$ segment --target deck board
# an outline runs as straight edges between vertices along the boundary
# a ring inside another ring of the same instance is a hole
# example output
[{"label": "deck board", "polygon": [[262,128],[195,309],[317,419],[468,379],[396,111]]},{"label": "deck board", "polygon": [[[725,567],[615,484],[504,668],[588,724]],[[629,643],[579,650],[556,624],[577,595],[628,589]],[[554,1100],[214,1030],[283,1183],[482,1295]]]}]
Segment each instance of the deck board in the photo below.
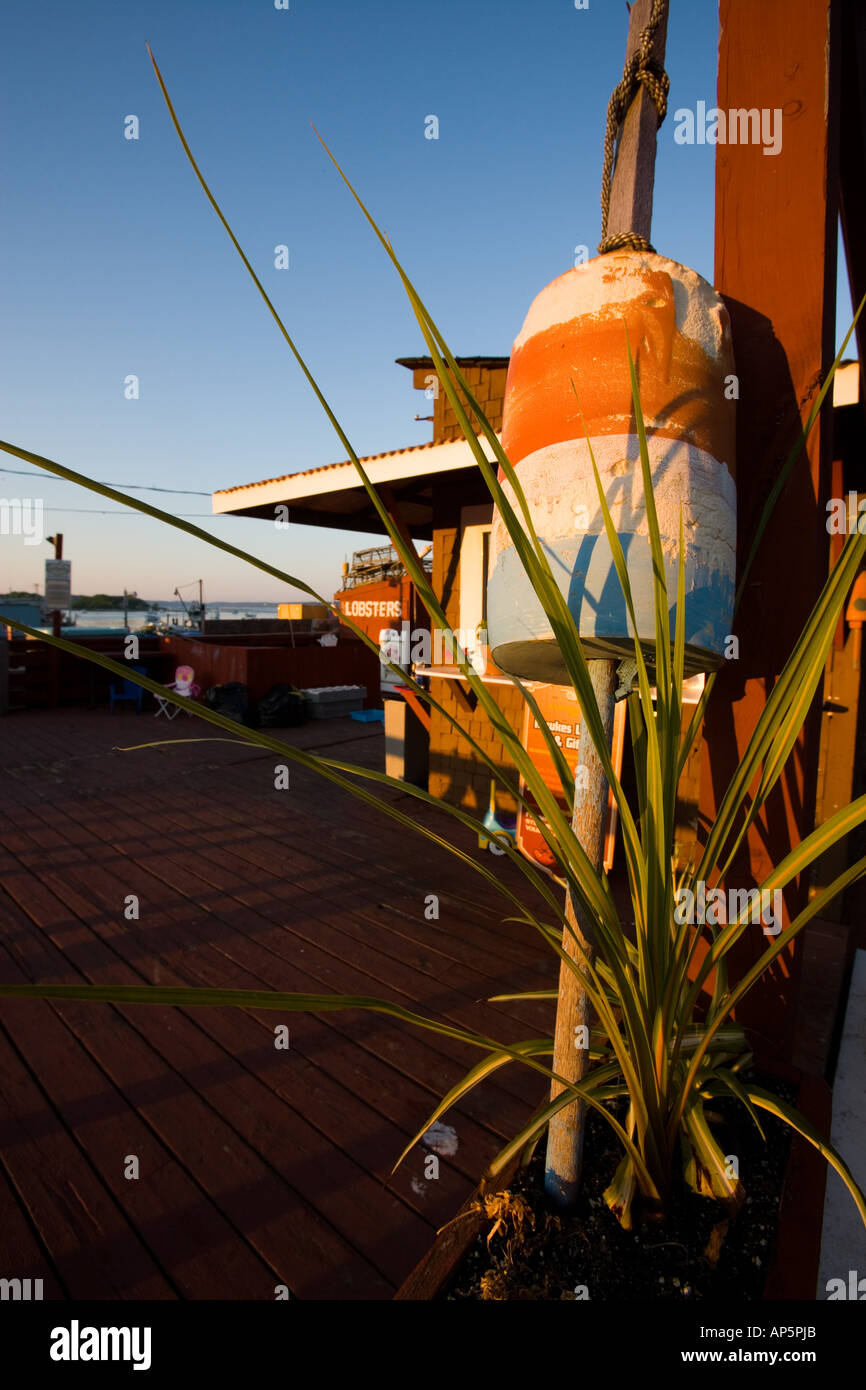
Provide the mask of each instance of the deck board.
[{"label": "deck board", "polygon": [[[509,1067],[443,1119],[457,1131],[457,1151],[440,1155],[439,1181],[425,1181],[422,1147],[391,1177],[392,1162],[444,1092],[481,1054],[473,1048],[358,1011],[325,1015],[0,1000],[0,1275],[45,1278],[45,1298],[272,1298],[279,1282],[296,1298],[388,1299],[466,1197],[505,1136],[522,1124],[544,1093],[542,1079]],[[375,994],[507,1041],[551,1030],[548,1005],[487,1005],[493,993],[555,985],[556,961],[526,926],[500,921],[510,909],[468,868],[297,764],[290,764],[290,791],[274,790],[275,754],[234,741],[182,742],[211,735],[201,722],[70,709],[17,713],[0,722],[0,978],[11,981],[191,984]],[[382,765],[382,730],[341,720],[285,732],[287,742],[371,767]],[[404,812],[476,854],[469,831],[399,791],[385,791]],[[512,865],[481,856],[524,902],[531,897]],[[122,903],[131,892],[140,897],[140,920],[125,921]],[[431,891],[440,897],[440,919],[426,922],[423,899]],[[124,1157],[134,1152],[142,1163],[138,1181],[123,1178]],[[291,1028],[289,1051],[272,1046],[276,1021]],[[120,753],[117,749],[157,738],[162,746]]]},{"label": "deck board", "polygon": [[[303,1261],[309,1296],[321,1296],[332,1261],[339,1254],[340,1264],[331,1296],[352,1296],[359,1280],[368,1281],[372,1296],[388,1296],[388,1283],[354,1249],[344,1248],[319,1214],[275,1167],[264,1143],[250,1144],[242,1132],[268,1125],[263,1090],[231,1056],[209,1044],[206,1034],[181,1011],[140,1006],[136,1008],[92,1007],[81,1004],[55,1004],[54,1009],[108,1079],[131,1103],[165,1147],[159,1162],[141,1156],[121,1127],[111,1161],[118,1170],[126,1153],[139,1154],[143,1177],[127,1186],[132,1195],[174,1157],[235,1225],[251,1228],[250,1243],[276,1269],[289,1238]],[[83,977],[95,983],[141,983],[141,977],[123,965],[99,942],[81,942],[88,958],[86,973],[75,967],[82,948],[69,947],[58,963],[46,944],[35,977],[64,983]],[[285,1152],[295,1164],[306,1162],[328,1199],[328,1163],[313,1162],[296,1116],[292,1126],[286,1111],[282,1136]],[[44,1085],[53,1095],[64,1086],[67,1064],[64,1047],[59,1045],[46,1055]],[[260,1297],[272,1292],[276,1279],[258,1279]],[[43,931],[43,940],[53,934],[49,925]],[[28,1006],[13,1000],[19,1013]],[[231,1122],[239,1116],[242,1128]]]},{"label": "deck board", "polygon": [[[200,967],[203,949],[217,943],[220,950],[254,969],[256,978],[242,982],[249,987],[269,987],[320,992],[386,994],[400,998],[392,983],[382,978],[383,971],[361,974],[361,964],[355,957],[323,950],[316,914],[293,912],[288,924],[286,910],[279,902],[269,914],[262,889],[256,886],[239,889],[240,899],[197,897],[208,908],[205,915],[188,907],[179,909],[182,925],[180,942],[157,907],[156,894],[164,894],[168,883],[187,896],[201,868],[200,860],[191,860],[177,872],[172,872],[173,855],[162,854],[159,861],[160,879],[143,878],[143,864],[134,864],[138,877],[132,878],[133,860],[123,871],[126,878],[117,880],[108,915],[117,949],[138,959],[154,934],[158,941],[158,960],[177,960],[176,949],[182,954],[182,969]],[[479,1057],[476,1051],[450,1041],[421,1034],[419,1065],[429,1073],[431,1051],[452,1062],[452,1082]],[[133,934],[116,929],[117,904],[137,886],[142,892],[142,903],[150,903]],[[368,1014],[357,1025],[370,1037],[387,1028],[394,1034],[398,1055],[408,1046],[406,1028]],[[524,1109],[515,1107],[508,1096],[498,1096],[498,1109],[505,1107],[505,1119],[519,1124]],[[93,870],[88,866],[88,889],[97,901],[105,901],[95,886]],[[116,839],[116,824],[110,806],[104,812]],[[256,900],[256,908],[248,911],[242,899],[247,893]],[[411,1008],[417,1000],[405,991],[399,1001]],[[152,966],[147,979],[168,983],[164,973],[155,977]],[[302,958],[304,971],[316,972],[301,979],[297,962]],[[226,983],[224,967],[220,975],[206,983]],[[495,1036],[506,1036],[507,1028],[501,1027]],[[192,942],[201,943],[193,953],[189,948]],[[292,941],[290,933],[301,933],[300,939]],[[329,1022],[342,1016],[326,1015]],[[433,1012],[430,1004],[425,1001],[426,1012]],[[487,1098],[482,1103],[489,1109],[491,1103]],[[60,878],[63,891],[70,891]]]}]

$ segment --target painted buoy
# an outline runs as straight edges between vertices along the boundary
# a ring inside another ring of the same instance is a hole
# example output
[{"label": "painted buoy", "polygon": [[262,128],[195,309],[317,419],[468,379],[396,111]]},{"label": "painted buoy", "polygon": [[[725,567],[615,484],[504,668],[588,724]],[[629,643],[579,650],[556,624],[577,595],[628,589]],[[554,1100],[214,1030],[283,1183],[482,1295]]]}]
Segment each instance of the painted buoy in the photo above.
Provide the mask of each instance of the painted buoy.
[{"label": "painted buoy", "polygon": [[[628,367],[626,331],[636,365],[666,569],[673,640],[681,510],[684,539],[686,676],[719,667],[731,625],[735,582],[736,514],[734,443],[736,385],[728,312],[715,290],[694,271],[653,253],[620,250],[592,259],[554,280],[535,298],[511,353],[501,439],[528,501],[533,523],[576,623],[587,659],[634,655],[631,628],[606,534],[586,438],[588,432],[616,530],[625,555],[641,643],[652,664],[655,644],[654,592],[643,483]],[[497,667],[523,678],[563,684],[570,682],[553,634],[498,511],[494,516],[487,601],[490,652]],[[513,491],[499,474],[513,506]]]}]

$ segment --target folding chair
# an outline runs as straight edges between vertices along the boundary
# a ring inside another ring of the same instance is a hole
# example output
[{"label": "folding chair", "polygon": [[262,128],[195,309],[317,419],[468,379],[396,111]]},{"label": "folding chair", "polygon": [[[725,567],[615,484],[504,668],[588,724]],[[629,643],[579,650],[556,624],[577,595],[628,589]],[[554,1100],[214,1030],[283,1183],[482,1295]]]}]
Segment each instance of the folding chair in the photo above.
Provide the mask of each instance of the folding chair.
[{"label": "folding chair", "polygon": [[157,709],[155,713],[155,717],[163,715],[170,720],[174,718],[180,711],[180,707],[169,702],[167,698],[155,693],[154,697],[157,703]]},{"label": "folding chair", "polygon": [[[184,664],[176,669],[174,681],[167,684],[166,688],[174,690],[181,696],[194,699],[200,695],[200,688],[194,680],[194,669]],[[155,713],[155,717],[162,715],[171,720],[181,711],[181,707],[169,701],[167,697],[155,695],[158,707]],[[191,716],[193,712],[189,710],[185,710],[186,715]]]},{"label": "folding chair", "polygon": [[[135,703],[137,715],[141,713],[143,698],[145,692],[143,687],[125,677],[122,681],[112,683],[109,690],[110,712],[114,713],[115,704],[130,703]],[[136,665],[129,668],[139,674],[147,674],[145,666]]]}]

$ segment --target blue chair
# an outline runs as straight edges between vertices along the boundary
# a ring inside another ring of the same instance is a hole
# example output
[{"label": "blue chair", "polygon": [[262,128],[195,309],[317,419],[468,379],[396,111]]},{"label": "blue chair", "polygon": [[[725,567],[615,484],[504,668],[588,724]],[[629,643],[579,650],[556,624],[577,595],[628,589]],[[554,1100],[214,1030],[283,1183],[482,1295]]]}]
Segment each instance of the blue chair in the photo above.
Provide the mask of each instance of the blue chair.
[{"label": "blue chair", "polygon": [[[137,714],[141,713],[143,698],[145,692],[143,688],[131,680],[124,679],[119,682],[114,682],[110,687],[110,711],[113,715],[115,703],[135,703]],[[129,669],[140,674],[147,674],[146,668],[142,666],[134,666]]]}]

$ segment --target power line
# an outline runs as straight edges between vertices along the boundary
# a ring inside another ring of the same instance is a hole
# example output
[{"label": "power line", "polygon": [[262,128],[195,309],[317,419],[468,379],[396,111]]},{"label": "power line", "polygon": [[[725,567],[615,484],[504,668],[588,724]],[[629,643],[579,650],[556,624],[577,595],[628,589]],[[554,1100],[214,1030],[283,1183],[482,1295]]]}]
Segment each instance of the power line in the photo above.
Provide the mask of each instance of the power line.
[{"label": "power line", "polygon": [[[117,482],[107,482],[103,480],[91,480],[100,482],[100,485],[136,490],[211,497],[212,493],[204,491],[177,489]],[[0,467],[0,473],[37,478],[44,478],[46,474],[23,470],[18,470],[4,467]],[[73,482],[74,480],[51,475],[52,481],[63,482]]]},{"label": "power line", "polygon": [[[108,515],[127,518],[146,515],[146,513],[140,513],[134,509],[125,511],[92,509],[46,505],[44,511],[51,512]],[[209,513],[201,513],[199,514],[171,514],[180,519],[199,518],[216,519],[229,514]]]}]

